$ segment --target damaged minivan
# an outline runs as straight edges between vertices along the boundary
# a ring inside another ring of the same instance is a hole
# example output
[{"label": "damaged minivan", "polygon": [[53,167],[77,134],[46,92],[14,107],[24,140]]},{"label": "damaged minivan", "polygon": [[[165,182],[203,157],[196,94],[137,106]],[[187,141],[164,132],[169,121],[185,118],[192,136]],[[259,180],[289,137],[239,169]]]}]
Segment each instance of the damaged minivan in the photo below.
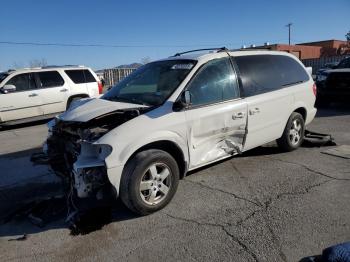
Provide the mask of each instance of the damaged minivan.
[{"label": "damaged minivan", "polygon": [[58,116],[49,123],[49,135],[44,148],[50,160],[51,167],[57,174],[68,177],[72,184],[72,190],[77,199],[99,199],[120,197],[123,203],[132,211],[142,215],[152,213],[166,206],[173,197],[177,189],[179,179],[185,176],[187,172],[243,152],[275,140],[282,150],[289,151],[297,149],[303,141],[305,126],[311,122],[316,114],[315,104],[316,87],[311,77],[301,62],[292,55],[284,52],[249,50],[230,51],[224,48],[212,50],[208,53],[180,53],[166,59],[149,63],[141,67],[111,89],[99,99],[84,99],[74,102],[67,111]]}]

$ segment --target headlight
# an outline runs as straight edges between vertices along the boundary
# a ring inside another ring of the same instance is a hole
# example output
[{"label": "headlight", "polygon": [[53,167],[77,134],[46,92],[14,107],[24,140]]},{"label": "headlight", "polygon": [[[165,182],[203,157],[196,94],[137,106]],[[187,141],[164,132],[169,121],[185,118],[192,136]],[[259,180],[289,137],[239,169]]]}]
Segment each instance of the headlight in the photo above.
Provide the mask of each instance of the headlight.
[{"label": "headlight", "polygon": [[325,81],[327,79],[327,75],[322,74],[318,76],[317,81]]},{"label": "headlight", "polygon": [[48,133],[47,138],[51,137],[53,133],[53,129],[56,124],[56,120],[57,121],[55,117],[54,119],[53,119],[47,123],[48,131]]},{"label": "headlight", "polygon": [[104,144],[94,144],[90,142],[84,141],[80,141],[81,150],[80,151],[80,155],[86,158],[97,158],[101,160],[104,160],[107,156],[111,154],[113,149],[110,145]]}]

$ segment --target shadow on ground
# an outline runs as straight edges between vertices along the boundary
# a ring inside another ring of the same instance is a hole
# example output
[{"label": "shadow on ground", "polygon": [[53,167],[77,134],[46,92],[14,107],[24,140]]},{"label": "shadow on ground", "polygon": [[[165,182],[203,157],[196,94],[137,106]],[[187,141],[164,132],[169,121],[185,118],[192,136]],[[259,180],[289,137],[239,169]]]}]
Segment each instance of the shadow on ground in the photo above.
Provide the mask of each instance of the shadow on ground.
[{"label": "shadow on ground", "polygon": [[[71,228],[65,221],[67,217],[67,200],[63,192],[63,186],[59,183],[50,184],[22,183],[10,188],[0,189],[0,196],[3,196],[0,205],[0,221],[3,221],[0,225],[0,237],[8,237],[16,241],[17,236],[22,236],[17,240],[23,240],[23,236],[47,231],[53,229],[70,229],[71,235],[83,234],[87,234],[93,231],[101,229],[105,225],[114,222],[133,219],[139,217],[130,211],[117,199],[111,209],[106,208],[96,209],[86,214],[78,224],[79,228]],[[241,157],[276,154],[281,153],[276,146],[267,146],[265,147],[260,147],[245,153]],[[45,221],[44,225],[40,225],[38,221],[29,216],[39,209],[41,216]],[[13,155],[22,155],[26,152],[17,152],[3,157],[13,157]],[[203,168],[190,173],[189,175],[204,169]],[[10,204],[8,197],[13,199]],[[221,161],[212,165],[220,164]],[[40,204],[44,201],[46,204]],[[204,167],[209,168],[210,166]]]},{"label": "shadow on ground", "polygon": [[8,126],[0,126],[0,132],[4,131],[11,130],[19,129],[33,126],[42,125],[47,123],[52,119],[43,119],[45,120],[40,120],[26,123],[10,125]]}]

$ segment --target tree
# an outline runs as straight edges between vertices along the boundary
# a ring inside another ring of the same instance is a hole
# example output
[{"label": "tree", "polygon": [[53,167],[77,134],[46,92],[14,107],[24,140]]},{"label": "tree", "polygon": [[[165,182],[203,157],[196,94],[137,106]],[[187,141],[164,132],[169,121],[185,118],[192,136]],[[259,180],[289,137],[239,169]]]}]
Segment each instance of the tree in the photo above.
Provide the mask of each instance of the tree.
[{"label": "tree", "polygon": [[350,42],[350,30],[345,36],[348,42]]},{"label": "tree", "polygon": [[47,66],[47,62],[46,59],[42,58],[40,59],[33,59],[29,61],[29,67],[33,68],[34,67],[42,67]]}]

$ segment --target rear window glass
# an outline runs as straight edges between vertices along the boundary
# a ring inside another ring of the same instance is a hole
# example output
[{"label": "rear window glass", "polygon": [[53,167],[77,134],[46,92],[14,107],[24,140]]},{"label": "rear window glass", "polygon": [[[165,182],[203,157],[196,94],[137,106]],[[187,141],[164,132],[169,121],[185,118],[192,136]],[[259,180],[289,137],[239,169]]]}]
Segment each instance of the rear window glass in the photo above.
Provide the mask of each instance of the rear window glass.
[{"label": "rear window glass", "polygon": [[309,76],[303,67],[291,57],[280,55],[253,55],[249,56],[235,57],[241,77],[245,96],[249,96],[256,95],[280,89],[293,84],[304,82],[309,80]]},{"label": "rear window glass", "polygon": [[89,70],[85,70],[65,70],[65,72],[69,77],[75,84],[87,83],[96,82],[96,80]]},{"label": "rear window glass", "polygon": [[62,86],[64,85],[64,81],[60,74],[56,71],[48,71],[46,72],[39,72],[37,73],[39,77],[41,83],[41,87],[43,88],[56,87]]}]

